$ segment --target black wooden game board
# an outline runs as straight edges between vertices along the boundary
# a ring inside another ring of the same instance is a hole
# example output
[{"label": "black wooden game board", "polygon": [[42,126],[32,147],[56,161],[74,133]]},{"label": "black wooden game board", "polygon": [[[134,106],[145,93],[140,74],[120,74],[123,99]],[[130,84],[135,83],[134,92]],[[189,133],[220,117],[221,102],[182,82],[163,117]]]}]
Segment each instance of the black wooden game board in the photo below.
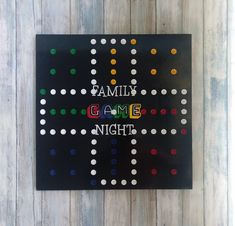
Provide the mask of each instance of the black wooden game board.
[{"label": "black wooden game board", "polygon": [[191,113],[191,35],[36,35],[36,42],[36,178],[37,189],[41,190],[50,189],[109,189],[192,188],[192,148]]}]

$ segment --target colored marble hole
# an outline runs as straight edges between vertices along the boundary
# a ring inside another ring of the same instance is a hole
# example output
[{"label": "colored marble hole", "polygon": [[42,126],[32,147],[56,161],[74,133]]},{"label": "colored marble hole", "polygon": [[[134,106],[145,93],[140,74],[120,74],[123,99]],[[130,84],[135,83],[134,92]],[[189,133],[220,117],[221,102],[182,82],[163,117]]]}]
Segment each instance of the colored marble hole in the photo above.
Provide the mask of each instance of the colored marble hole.
[{"label": "colored marble hole", "polygon": [[42,88],[41,90],[40,88],[40,94],[42,95],[46,95],[46,89]]},{"label": "colored marble hole", "polygon": [[151,170],[151,174],[152,176],[156,176],[158,173],[157,169],[156,168],[152,168]]},{"label": "colored marble hole", "polygon": [[83,115],[86,115],[86,109],[81,109],[80,113]]},{"label": "colored marble hole", "polygon": [[110,82],[111,85],[116,85],[116,80],[114,79],[113,78]]},{"label": "colored marble hole", "polygon": [[71,56],[72,55],[76,55],[77,51],[77,49],[75,48],[71,48],[70,51]]},{"label": "colored marble hole", "polygon": [[157,53],[157,49],[156,48],[152,48],[150,51],[150,52],[152,55],[156,55]]},{"label": "colored marble hole", "polygon": [[157,69],[151,69],[150,73],[152,74],[150,75],[157,75]]},{"label": "colored marble hole", "polygon": [[117,62],[116,59],[111,59],[110,63],[113,65],[116,65]]},{"label": "colored marble hole", "polygon": [[50,71],[50,75],[54,75],[52,76],[56,75],[56,69],[55,68],[51,68]]},{"label": "colored marble hole", "polygon": [[110,73],[112,74],[110,75],[116,75],[117,73],[116,69],[111,69]]},{"label": "colored marble hole", "polygon": [[118,52],[117,51],[115,48],[112,48],[110,51],[111,54],[114,55]]},{"label": "colored marble hole", "polygon": [[76,156],[77,154],[77,150],[73,148],[72,147],[69,151],[69,154],[72,156]]},{"label": "colored marble hole", "polygon": [[50,114],[54,116],[55,114],[56,116],[56,109],[52,108],[50,111]]},{"label": "colored marble hole", "polygon": [[177,175],[178,171],[177,173],[177,169],[171,169],[170,172],[170,174],[174,176]]},{"label": "colored marble hole", "polygon": [[176,75],[178,73],[176,69],[171,69],[170,73],[172,74],[170,75]]},{"label": "colored marble hole", "polygon": [[57,51],[55,48],[51,48],[50,50],[50,54],[53,55],[54,55],[58,52]]},{"label": "colored marble hole", "polygon": [[173,48],[172,48],[170,52],[171,52],[172,55],[176,55],[177,53],[177,49]]},{"label": "colored marble hole", "polygon": [[71,68],[70,71],[70,75],[74,75],[73,76],[77,74],[77,72],[75,68]]},{"label": "colored marble hole", "polygon": [[60,111],[60,114],[64,116],[65,114],[66,116],[66,109],[62,108]]},{"label": "colored marble hole", "polygon": [[138,42],[137,41],[136,39],[131,39],[130,43],[132,44],[130,45],[134,45]]},{"label": "colored marble hole", "polygon": [[177,150],[173,148],[171,149],[170,150],[170,154],[175,156],[177,154]]},{"label": "colored marble hole", "polygon": [[154,148],[153,147],[150,151],[150,154],[153,155],[157,155],[158,154],[158,150]]},{"label": "colored marble hole", "polygon": [[73,115],[77,115],[77,109],[76,108],[72,108],[70,111],[71,114]]}]

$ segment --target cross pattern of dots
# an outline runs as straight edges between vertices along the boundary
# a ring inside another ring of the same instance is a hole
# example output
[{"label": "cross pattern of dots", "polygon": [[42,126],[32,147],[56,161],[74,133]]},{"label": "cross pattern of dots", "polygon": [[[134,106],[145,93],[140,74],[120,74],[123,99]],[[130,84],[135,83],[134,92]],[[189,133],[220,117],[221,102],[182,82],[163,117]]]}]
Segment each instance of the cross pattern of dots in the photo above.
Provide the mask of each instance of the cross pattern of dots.
[{"label": "cross pattern of dots", "polygon": [[117,189],[190,189],[192,185],[192,160],[191,75],[191,35],[37,35],[36,40],[36,180],[37,190],[68,190]]}]

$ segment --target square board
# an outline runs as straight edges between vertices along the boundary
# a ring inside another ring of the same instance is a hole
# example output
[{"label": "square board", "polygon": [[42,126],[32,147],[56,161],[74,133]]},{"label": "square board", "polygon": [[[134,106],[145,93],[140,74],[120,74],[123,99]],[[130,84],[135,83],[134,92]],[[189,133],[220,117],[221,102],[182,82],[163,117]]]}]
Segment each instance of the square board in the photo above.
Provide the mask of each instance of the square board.
[{"label": "square board", "polygon": [[36,35],[36,186],[38,190],[103,189],[147,189],[151,188],[172,189],[192,188],[192,152],[191,85],[191,35],[177,35]]}]

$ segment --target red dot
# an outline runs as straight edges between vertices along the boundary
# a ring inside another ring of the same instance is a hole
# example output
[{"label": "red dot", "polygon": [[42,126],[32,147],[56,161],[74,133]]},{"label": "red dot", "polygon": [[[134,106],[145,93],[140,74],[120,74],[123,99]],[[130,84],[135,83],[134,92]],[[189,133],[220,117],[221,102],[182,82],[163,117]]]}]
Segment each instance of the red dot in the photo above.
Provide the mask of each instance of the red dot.
[{"label": "red dot", "polygon": [[177,154],[177,150],[175,149],[171,149],[170,152],[171,155],[176,155]]},{"label": "red dot", "polygon": [[171,109],[171,114],[173,115],[177,115],[177,109],[173,108],[175,109]]},{"label": "red dot", "polygon": [[177,169],[171,169],[170,171],[171,175],[175,175],[173,176],[177,175]]},{"label": "red dot", "polygon": [[157,114],[157,110],[155,109],[151,109],[151,115],[156,115]]},{"label": "red dot", "polygon": [[158,172],[156,168],[152,168],[151,171],[151,175],[156,176]]},{"label": "red dot", "polygon": [[181,128],[181,133],[182,135],[186,135],[187,133],[187,131],[184,127],[182,130]]},{"label": "red dot", "polygon": [[146,115],[147,111],[144,107],[142,110],[141,108],[141,113],[142,115]]},{"label": "red dot", "polygon": [[161,109],[160,112],[161,115],[166,115],[167,112],[166,109]]},{"label": "red dot", "polygon": [[154,148],[150,150],[151,155],[157,155],[158,154],[158,150]]}]

